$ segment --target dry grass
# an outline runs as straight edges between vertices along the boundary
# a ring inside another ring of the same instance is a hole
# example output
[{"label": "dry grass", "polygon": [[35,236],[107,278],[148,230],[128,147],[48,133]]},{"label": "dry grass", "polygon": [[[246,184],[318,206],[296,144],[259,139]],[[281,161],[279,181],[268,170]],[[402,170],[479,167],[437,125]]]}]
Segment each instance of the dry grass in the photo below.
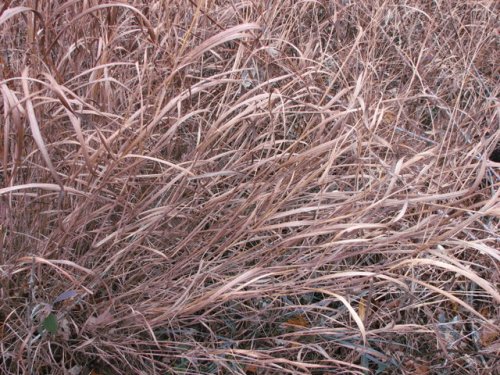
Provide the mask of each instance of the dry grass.
[{"label": "dry grass", "polygon": [[[489,159],[499,140],[499,10],[495,1],[291,1],[219,1],[183,0],[110,3],[95,1],[4,1],[0,6],[1,174],[0,201],[0,372],[4,374],[433,374],[491,374],[498,369],[500,349],[499,314],[499,164]],[[59,325],[49,329],[46,318],[51,311]]]}]

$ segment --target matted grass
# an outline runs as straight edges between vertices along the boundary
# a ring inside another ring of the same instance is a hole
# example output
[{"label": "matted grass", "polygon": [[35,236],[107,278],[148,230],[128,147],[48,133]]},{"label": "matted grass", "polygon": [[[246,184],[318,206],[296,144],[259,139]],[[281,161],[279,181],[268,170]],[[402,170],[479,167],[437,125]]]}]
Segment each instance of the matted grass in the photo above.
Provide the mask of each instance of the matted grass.
[{"label": "matted grass", "polygon": [[496,1],[200,1],[44,1],[4,1],[0,7],[1,178],[0,195],[0,372],[4,374],[476,374],[491,374],[498,370],[500,349],[499,314],[499,166],[498,162],[499,120],[499,13]]}]

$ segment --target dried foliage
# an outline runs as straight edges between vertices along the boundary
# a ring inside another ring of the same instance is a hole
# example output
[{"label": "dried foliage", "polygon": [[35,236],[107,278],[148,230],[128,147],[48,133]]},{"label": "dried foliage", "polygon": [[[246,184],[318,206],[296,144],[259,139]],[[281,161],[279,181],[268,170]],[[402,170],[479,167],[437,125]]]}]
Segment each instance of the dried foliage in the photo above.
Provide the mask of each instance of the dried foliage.
[{"label": "dried foliage", "polygon": [[0,372],[6,374],[411,374],[493,374],[499,358],[499,164],[492,159],[499,140],[498,2],[492,1],[379,1],[237,1],[184,0],[129,2],[4,0],[0,8],[1,177],[0,196]]}]

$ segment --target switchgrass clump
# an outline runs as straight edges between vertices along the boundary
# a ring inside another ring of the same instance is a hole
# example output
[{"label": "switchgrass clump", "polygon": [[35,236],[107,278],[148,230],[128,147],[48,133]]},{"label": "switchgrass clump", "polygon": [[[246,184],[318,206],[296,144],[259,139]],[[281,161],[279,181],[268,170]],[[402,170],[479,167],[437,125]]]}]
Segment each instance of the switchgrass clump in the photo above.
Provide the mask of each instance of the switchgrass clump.
[{"label": "switchgrass clump", "polygon": [[9,374],[480,374],[493,373],[499,364],[499,165],[493,156],[499,141],[498,5],[493,1],[211,1],[18,1],[0,4],[0,184],[0,373]]}]

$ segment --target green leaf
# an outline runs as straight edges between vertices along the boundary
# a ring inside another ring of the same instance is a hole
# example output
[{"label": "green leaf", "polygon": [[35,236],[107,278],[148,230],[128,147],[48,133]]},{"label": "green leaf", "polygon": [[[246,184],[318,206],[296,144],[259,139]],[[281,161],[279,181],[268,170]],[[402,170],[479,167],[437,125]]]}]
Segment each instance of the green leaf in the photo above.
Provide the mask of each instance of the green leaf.
[{"label": "green leaf", "polygon": [[57,332],[58,326],[56,315],[51,313],[43,320],[42,325],[43,328],[50,333],[54,334]]}]

